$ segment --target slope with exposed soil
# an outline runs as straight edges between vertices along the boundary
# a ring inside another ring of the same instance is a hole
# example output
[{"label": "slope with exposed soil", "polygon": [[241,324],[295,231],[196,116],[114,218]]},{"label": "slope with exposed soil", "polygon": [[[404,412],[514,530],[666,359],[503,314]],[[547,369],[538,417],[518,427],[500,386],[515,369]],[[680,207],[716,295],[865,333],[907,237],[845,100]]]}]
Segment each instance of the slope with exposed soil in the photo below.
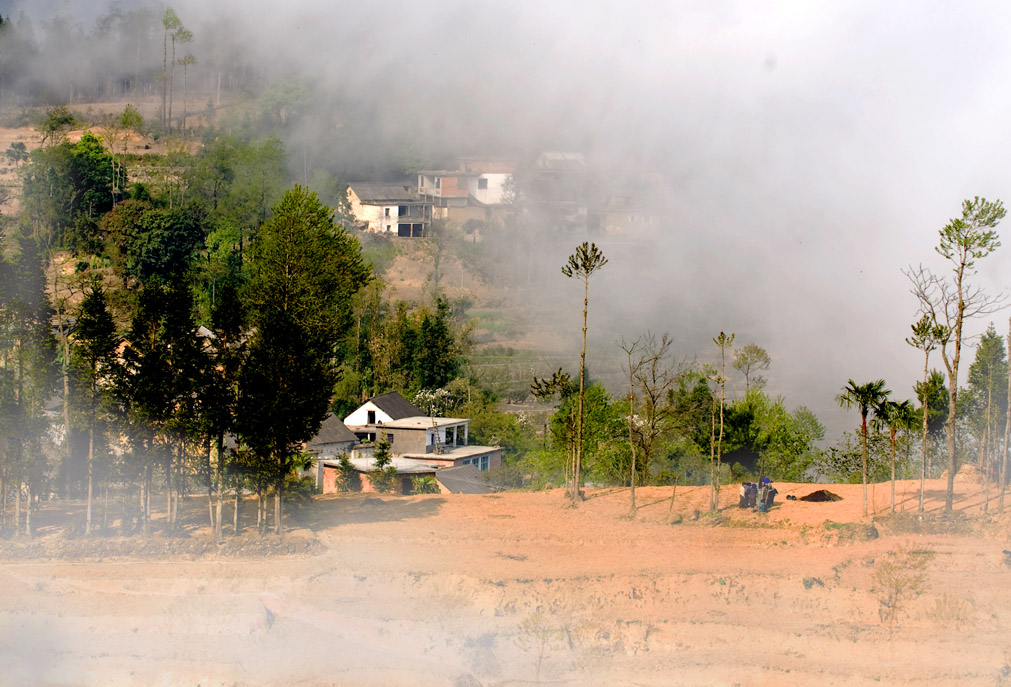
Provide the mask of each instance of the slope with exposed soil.
[{"label": "slope with exposed soil", "polygon": [[[942,483],[930,483],[927,520],[915,516],[915,484],[899,483],[900,517],[888,518],[887,485],[874,487],[876,520],[860,518],[860,486],[832,485],[839,502],[784,501],[767,515],[737,510],[735,488],[724,489],[721,517],[695,516],[709,498],[704,488],[679,488],[672,511],[684,521],[671,526],[670,488],[640,488],[636,518],[628,520],[628,490],[594,490],[578,509],[564,509],[561,491],[470,496],[366,497],[361,495],[321,499],[298,516],[292,540],[318,539],[325,551],[284,555],[235,556],[234,552],[52,559],[5,559],[0,566],[0,671],[16,684],[153,685],[520,685],[541,682],[558,685],[996,685],[1011,671],[1011,597],[1007,516],[936,521],[943,497]],[[902,600],[896,625],[881,623],[882,571],[904,548],[927,556],[923,590]],[[206,505],[192,498],[186,539],[205,538]],[[978,513],[981,497],[975,483],[959,483],[959,507]],[[41,537],[43,548],[64,537],[51,519]],[[781,485],[781,495],[804,495],[816,485]]]}]

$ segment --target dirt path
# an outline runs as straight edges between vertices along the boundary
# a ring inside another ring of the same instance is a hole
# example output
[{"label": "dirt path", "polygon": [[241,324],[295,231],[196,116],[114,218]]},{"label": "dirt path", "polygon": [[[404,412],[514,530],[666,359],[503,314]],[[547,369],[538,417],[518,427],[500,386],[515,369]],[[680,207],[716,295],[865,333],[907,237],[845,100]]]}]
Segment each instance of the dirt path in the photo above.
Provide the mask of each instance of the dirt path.
[{"label": "dirt path", "polygon": [[[249,558],[206,555],[193,559],[5,560],[0,569],[0,683],[25,685],[521,685],[541,682],[556,685],[995,685],[1011,677],[1011,570],[1002,549],[1011,549],[1006,520],[955,534],[892,532],[914,525],[877,520],[878,539],[865,539],[870,521],[860,522],[859,486],[830,486],[844,501],[819,504],[787,501],[767,516],[729,507],[736,495],[726,491],[722,526],[691,520],[706,498],[705,489],[680,489],[675,509],[686,522],[667,525],[668,489],[642,489],[636,521],[621,518],[628,508],[627,490],[599,490],[578,510],[563,509],[561,492],[370,499],[360,496],[322,499],[303,515],[294,538],[315,535],[326,546],[322,554]],[[874,575],[902,546],[933,552],[923,593],[905,602],[896,627],[883,626],[878,616],[881,588]],[[811,485],[782,485],[783,493],[808,493]],[[962,484],[962,503],[975,503],[973,487]]]}]

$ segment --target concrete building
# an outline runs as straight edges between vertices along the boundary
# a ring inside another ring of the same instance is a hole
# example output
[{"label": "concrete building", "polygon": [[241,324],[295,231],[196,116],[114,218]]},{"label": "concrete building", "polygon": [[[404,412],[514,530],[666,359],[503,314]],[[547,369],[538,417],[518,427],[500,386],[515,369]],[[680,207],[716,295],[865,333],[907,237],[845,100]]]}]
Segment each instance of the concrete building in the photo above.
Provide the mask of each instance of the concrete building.
[{"label": "concrete building", "polygon": [[[391,465],[396,469],[399,481],[396,492],[403,494],[412,494],[415,478],[430,475],[437,477],[440,471],[466,466],[475,472],[463,471],[464,481],[501,466],[502,447],[469,444],[469,419],[434,417],[425,415],[395,391],[370,399],[342,420],[332,415],[325,420],[317,436],[307,443],[306,450],[315,455],[315,476],[317,488],[324,493],[339,492],[338,479],[342,457],[346,457],[351,466],[359,475],[363,491],[374,491],[367,474],[376,468],[374,455],[377,444],[385,439],[390,445]],[[450,486],[440,485],[441,490],[453,490],[458,480],[447,477]],[[471,493],[477,493],[477,486],[471,485]]]},{"label": "concrete building", "polygon": [[432,219],[432,203],[419,199],[416,187],[409,184],[356,183],[348,185],[347,194],[351,212],[360,230],[375,233],[394,235],[404,237],[424,237]]},{"label": "concrete building", "polygon": [[[501,447],[473,445],[469,443],[469,419],[434,417],[424,414],[394,391],[369,400],[344,419],[344,424],[364,444],[371,444],[384,439],[390,443],[392,455],[443,467],[473,465],[483,472],[501,466]],[[363,456],[372,451],[372,446],[361,446],[356,449],[356,455]]]}]

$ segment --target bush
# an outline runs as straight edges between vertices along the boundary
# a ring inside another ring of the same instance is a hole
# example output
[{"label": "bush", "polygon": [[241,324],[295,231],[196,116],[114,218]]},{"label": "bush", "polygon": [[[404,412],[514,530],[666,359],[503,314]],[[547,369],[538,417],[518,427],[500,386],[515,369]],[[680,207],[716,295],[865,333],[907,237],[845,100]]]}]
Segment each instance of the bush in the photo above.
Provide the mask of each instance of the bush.
[{"label": "bush", "polygon": [[906,612],[908,602],[925,591],[927,587],[927,577],[924,571],[936,553],[928,549],[918,549],[906,544],[890,552],[888,560],[878,564],[873,576],[875,586],[871,591],[879,602],[879,618],[883,624],[892,625],[898,620],[901,614]]},{"label": "bush", "polygon": [[296,510],[302,508],[310,502],[315,491],[315,479],[309,476],[301,477],[292,476],[286,478],[284,484],[284,499],[287,506]]},{"label": "bush", "polygon": [[375,491],[381,493],[395,493],[398,489],[397,472],[395,467],[391,465],[392,461],[391,446],[384,438],[377,443],[374,453],[374,469],[369,472],[369,482]]},{"label": "bush", "polygon": [[437,494],[441,492],[434,476],[430,475],[416,476],[412,478],[412,491],[416,494]]},{"label": "bush", "polygon": [[358,472],[350,462],[349,458],[346,454],[342,454],[339,458],[339,465],[336,471],[335,486],[340,493],[360,492],[362,488],[361,478]]},{"label": "bush", "polygon": [[398,490],[398,474],[395,467],[389,466],[368,472],[369,481],[373,489],[379,493],[396,493]]}]

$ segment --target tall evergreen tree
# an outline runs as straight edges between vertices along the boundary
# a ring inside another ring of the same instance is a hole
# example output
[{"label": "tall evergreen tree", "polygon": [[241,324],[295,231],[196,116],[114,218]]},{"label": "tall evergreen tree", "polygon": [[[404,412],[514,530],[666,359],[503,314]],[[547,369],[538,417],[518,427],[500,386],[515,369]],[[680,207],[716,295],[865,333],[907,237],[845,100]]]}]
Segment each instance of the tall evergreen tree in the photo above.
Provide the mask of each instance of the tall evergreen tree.
[{"label": "tall evergreen tree", "polygon": [[253,335],[249,343],[249,355],[239,375],[238,426],[240,435],[260,460],[269,465],[275,478],[275,533],[282,532],[282,496],[284,480],[293,467],[302,443],[312,438],[327,415],[341,361],[337,354],[337,345],[351,323],[352,297],[370,278],[356,239],[334,224],[332,211],[306,190],[295,185],[274,208],[274,216],[263,227],[253,248],[250,281],[246,292]]},{"label": "tall evergreen tree", "polygon": [[963,412],[968,415],[967,420],[971,432],[977,436],[977,464],[984,489],[984,512],[989,509],[989,483],[995,472],[993,466],[997,461],[997,449],[1001,442],[996,438],[1003,433],[1003,422],[1007,407],[1008,367],[1003,340],[991,323],[979,340],[975,357],[969,368],[968,387],[964,395]]}]

